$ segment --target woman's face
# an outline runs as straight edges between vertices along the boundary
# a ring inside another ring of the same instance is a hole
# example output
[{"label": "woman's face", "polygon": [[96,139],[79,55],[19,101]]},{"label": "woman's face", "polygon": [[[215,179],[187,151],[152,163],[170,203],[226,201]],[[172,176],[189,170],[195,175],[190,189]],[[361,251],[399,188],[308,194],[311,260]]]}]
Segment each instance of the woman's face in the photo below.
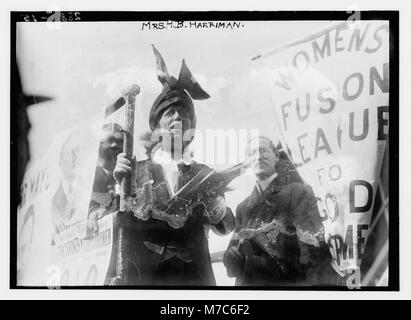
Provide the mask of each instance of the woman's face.
[{"label": "woman's face", "polygon": [[169,132],[171,134],[179,134],[184,132],[191,127],[190,115],[187,109],[182,106],[176,105],[178,106],[172,106],[165,110],[162,114],[160,118],[158,123],[158,127],[160,130]]},{"label": "woman's face", "polygon": [[186,144],[183,140],[184,138],[184,134],[187,130],[191,129],[191,122],[190,115],[186,107],[177,105],[176,106],[172,106],[165,110],[159,119],[157,129],[159,129],[162,137],[163,144],[168,142],[171,143],[171,150],[179,149]]}]

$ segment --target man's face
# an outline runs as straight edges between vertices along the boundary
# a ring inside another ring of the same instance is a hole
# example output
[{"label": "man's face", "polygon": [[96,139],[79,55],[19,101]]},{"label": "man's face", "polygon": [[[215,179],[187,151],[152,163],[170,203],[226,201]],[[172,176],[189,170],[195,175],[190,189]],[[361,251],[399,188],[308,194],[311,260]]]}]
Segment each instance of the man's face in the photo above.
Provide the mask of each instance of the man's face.
[{"label": "man's face", "polygon": [[250,142],[247,157],[249,166],[256,176],[262,179],[268,178],[275,173],[275,167],[277,159],[276,154],[270,146],[270,141],[266,138],[257,138],[259,139]]},{"label": "man's face", "polygon": [[169,141],[172,143],[171,148],[173,150],[176,144],[184,143],[183,139],[184,137],[184,133],[189,129],[191,129],[191,124],[190,115],[186,108],[182,106],[176,105],[178,106],[172,106],[164,111],[159,120],[157,128],[160,129],[160,133],[163,138],[163,142],[169,138]]},{"label": "man's face", "polygon": [[104,168],[110,171],[114,170],[118,154],[122,152],[123,148],[123,134],[116,130],[108,130],[104,131],[100,145],[100,157],[102,161],[103,159],[103,164]]}]

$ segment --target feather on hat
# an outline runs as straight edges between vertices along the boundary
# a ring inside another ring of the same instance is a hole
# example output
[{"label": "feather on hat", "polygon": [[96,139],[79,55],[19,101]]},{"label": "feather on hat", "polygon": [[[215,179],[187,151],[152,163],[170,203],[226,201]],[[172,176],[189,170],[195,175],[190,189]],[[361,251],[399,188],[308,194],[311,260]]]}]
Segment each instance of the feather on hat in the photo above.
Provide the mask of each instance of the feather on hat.
[{"label": "feather on hat", "polygon": [[210,97],[208,93],[203,90],[188,68],[183,58],[178,80],[174,77],[170,76],[164,60],[158,50],[152,45],[155,56],[158,73],[158,78],[163,86],[162,92],[160,94],[155,100],[150,111],[149,122],[151,130],[154,130],[157,124],[157,120],[166,109],[173,105],[179,104],[188,109],[192,123],[192,128],[195,128],[196,120],[192,99],[197,100],[204,100]]}]

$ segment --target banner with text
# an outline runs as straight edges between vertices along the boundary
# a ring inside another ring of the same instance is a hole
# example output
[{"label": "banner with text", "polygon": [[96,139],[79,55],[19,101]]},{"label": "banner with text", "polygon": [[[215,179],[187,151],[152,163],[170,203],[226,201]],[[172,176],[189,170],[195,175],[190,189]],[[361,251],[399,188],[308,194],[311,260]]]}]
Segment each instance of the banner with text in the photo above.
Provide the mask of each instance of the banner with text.
[{"label": "banner with text", "polygon": [[98,232],[91,236],[86,234],[86,230],[89,207],[97,160],[102,121],[91,122],[83,121],[74,128],[58,134],[40,161],[28,168],[21,189],[22,200],[17,213],[17,284],[23,286],[50,286],[54,287],[62,285],[88,285],[103,284],[111,255],[113,226],[111,215],[104,217],[98,221]]},{"label": "banner with text", "polygon": [[319,207],[323,222],[328,244],[332,253],[334,268],[342,274],[349,273],[359,268],[366,244],[388,131],[389,99],[389,22],[377,21],[348,21],[333,25],[293,43],[272,50],[258,56],[256,63],[261,63],[269,78],[268,83],[273,106],[282,135],[281,139],[287,147],[290,156],[297,165],[297,169],[306,183],[310,184],[319,200]]}]

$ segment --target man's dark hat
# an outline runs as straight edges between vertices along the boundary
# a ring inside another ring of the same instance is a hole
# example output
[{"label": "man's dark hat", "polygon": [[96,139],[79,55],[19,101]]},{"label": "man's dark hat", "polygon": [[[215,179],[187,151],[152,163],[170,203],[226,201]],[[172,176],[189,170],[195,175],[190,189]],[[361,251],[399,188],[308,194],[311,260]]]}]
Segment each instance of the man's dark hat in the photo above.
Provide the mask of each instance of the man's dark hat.
[{"label": "man's dark hat", "polygon": [[195,128],[196,120],[193,103],[192,99],[197,100],[204,100],[210,97],[207,92],[204,91],[191,73],[183,59],[178,79],[169,75],[165,62],[158,50],[152,44],[156,60],[158,72],[158,78],[163,86],[162,92],[160,94],[155,100],[150,111],[149,122],[151,130],[155,129],[158,118],[170,106],[178,104],[183,106],[188,109],[190,115],[192,128]]}]

